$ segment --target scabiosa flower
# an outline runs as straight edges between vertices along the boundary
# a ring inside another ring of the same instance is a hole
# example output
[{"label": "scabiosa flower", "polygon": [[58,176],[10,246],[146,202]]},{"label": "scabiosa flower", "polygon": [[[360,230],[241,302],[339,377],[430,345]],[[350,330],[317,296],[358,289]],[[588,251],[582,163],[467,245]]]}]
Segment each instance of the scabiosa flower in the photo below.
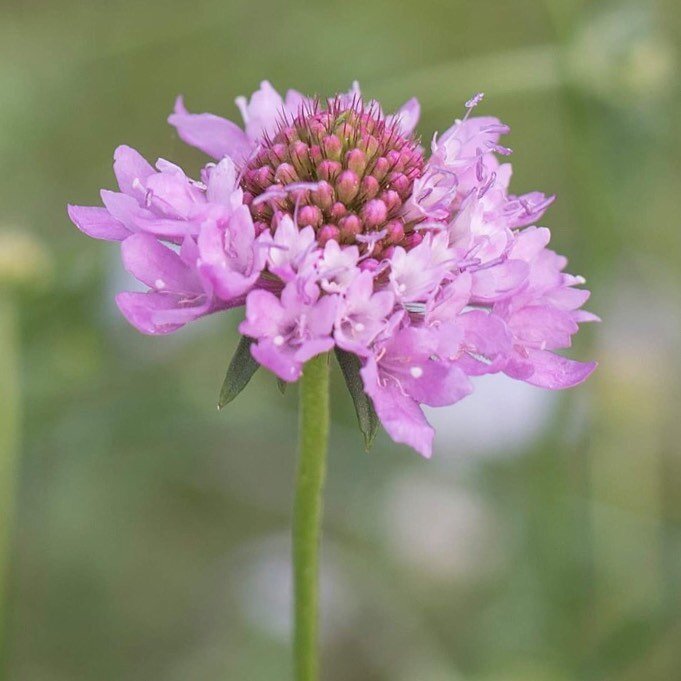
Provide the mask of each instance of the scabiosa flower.
[{"label": "scabiosa flower", "polygon": [[209,113],[189,114],[180,97],[169,120],[183,140],[213,157],[195,180],[164,159],[152,167],[135,150],[120,146],[113,158],[119,192],[101,191],[103,207],[69,206],[70,218],[86,235],[122,243],[123,266],[150,289],[145,293],[120,293],[116,300],[125,317],[143,333],[166,334],[203,315],[245,304],[244,337],[233,371],[257,361],[285,382],[297,381],[306,361],[335,347],[368,442],[375,431],[371,415],[377,415],[391,437],[430,457],[434,435],[420,405],[449,406],[472,392],[475,376],[499,372],[547,389],[569,388],[588,378],[596,363],[581,363],[554,353],[568,347],[580,323],[598,319],[580,308],[589,296],[582,278],[563,273],[567,260],[548,249],[549,230],[535,225],[553,200],[538,191],[519,196],[509,193],[511,165],[501,161],[512,152],[499,141],[510,129],[496,118],[471,116],[482,94],[466,103],[467,115],[431,141],[429,156],[413,133],[419,117],[419,102],[410,99],[398,112],[386,115],[376,101],[363,99],[358,86],[325,101],[289,91],[284,98],[266,81],[249,99],[237,98],[245,127]]}]

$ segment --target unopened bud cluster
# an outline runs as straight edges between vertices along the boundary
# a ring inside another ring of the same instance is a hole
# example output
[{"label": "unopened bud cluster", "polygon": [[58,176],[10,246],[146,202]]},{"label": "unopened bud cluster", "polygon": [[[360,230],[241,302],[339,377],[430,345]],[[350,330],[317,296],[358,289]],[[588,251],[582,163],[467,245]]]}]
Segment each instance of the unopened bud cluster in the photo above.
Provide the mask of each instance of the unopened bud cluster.
[{"label": "unopened bud cluster", "polygon": [[[280,124],[276,133],[267,138],[243,171],[244,202],[249,205],[258,233],[274,229],[283,214],[296,215],[298,228],[313,227],[320,245],[333,239],[342,244],[358,244],[363,250],[367,241],[357,235],[383,234],[373,247],[373,255],[379,255],[396,244],[410,249],[422,241],[422,235],[414,230],[415,222],[404,218],[403,205],[411,195],[414,181],[423,173],[424,162],[422,150],[413,137],[402,134],[396,123],[388,122],[376,106],[365,106],[360,100],[344,104],[342,99],[335,99],[323,110],[318,103],[302,108],[295,117]],[[267,201],[253,201],[266,192],[300,182],[317,184],[316,189],[299,189],[282,193]]]}]

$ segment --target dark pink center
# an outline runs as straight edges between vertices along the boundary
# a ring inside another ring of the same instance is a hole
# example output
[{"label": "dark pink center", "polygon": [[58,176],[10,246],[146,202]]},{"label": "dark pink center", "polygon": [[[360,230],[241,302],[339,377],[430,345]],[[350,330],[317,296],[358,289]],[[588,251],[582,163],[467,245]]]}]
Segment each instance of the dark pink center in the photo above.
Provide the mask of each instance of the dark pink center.
[{"label": "dark pink center", "polygon": [[[366,106],[359,99],[349,105],[336,98],[324,109],[318,104],[303,108],[294,119],[282,122],[274,136],[263,139],[260,148],[243,170],[242,186],[258,232],[274,228],[282,214],[294,215],[297,205],[297,223],[300,228],[312,226],[321,245],[332,239],[342,244],[358,243],[364,251],[368,240],[376,240],[373,253],[377,256],[395,244],[409,249],[421,241],[421,235],[414,231],[416,221],[404,217],[403,205],[411,195],[414,181],[423,173],[424,162],[422,149],[414,138],[401,132],[396,122],[388,123],[375,106]],[[261,202],[253,200],[267,191],[282,189],[299,182],[319,183],[315,190],[281,191],[276,198]]]}]

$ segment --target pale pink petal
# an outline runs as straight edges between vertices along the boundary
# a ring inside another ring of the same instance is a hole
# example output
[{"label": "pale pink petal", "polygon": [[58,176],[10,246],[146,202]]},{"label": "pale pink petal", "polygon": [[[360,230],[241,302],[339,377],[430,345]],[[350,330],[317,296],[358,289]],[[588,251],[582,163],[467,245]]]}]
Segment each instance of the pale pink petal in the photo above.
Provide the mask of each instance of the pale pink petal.
[{"label": "pale pink petal", "polygon": [[112,216],[106,208],[85,206],[69,205],[67,208],[69,217],[79,230],[91,237],[98,239],[113,241],[121,241],[129,236],[131,232],[126,226]]},{"label": "pale pink petal", "polygon": [[184,106],[182,98],[178,97],[175,107],[175,112],[169,116],[168,122],[176,128],[179,136],[184,142],[199,149],[210,156],[218,160],[228,156],[236,161],[240,161],[248,157],[253,146],[246,133],[235,124],[228,120],[209,113],[189,114]]},{"label": "pale pink petal", "polygon": [[435,432],[426,419],[421,409],[415,401],[402,393],[396,385],[382,385],[379,380],[377,367],[374,360],[370,359],[360,371],[366,391],[372,399],[375,408],[382,425],[394,441],[409,445],[423,456],[429,458],[432,454],[432,444]]},{"label": "pale pink petal", "polygon": [[170,291],[174,293],[198,294],[202,291],[195,271],[182,261],[180,255],[151,236],[146,234],[139,233],[129,237],[122,243],[121,250],[123,263],[127,271],[151,288],[161,291]]},{"label": "pale pink petal", "polygon": [[571,388],[585,381],[597,367],[597,362],[578,362],[547,351],[528,350],[528,358],[534,367],[534,372],[525,380],[532,385],[553,390]]},{"label": "pale pink petal", "polygon": [[125,145],[121,145],[114,151],[114,171],[121,192],[142,198],[144,197],[144,190],[140,183],[143,184],[145,180],[156,172],[152,166],[134,149]]}]

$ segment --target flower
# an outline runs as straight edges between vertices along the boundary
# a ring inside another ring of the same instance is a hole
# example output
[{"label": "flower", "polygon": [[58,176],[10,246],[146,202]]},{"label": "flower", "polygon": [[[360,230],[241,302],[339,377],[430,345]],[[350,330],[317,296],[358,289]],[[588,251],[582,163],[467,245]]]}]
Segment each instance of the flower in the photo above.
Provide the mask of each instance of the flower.
[{"label": "flower", "polygon": [[290,89],[283,98],[266,80],[250,98],[237,98],[244,126],[209,113],[189,114],[180,97],[169,120],[183,140],[213,157],[195,181],[170,162],[160,159],[154,168],[130,147],[118,147],[113,158],[119,192],[101,191],[103,207],[69,206],[69,215],[79,229],[95,238],[121,242],[124,267],[150,290],[118,294],[117,302],[126,318],[143,333],[168,333],[203,315],[245,304],[241,333],[251,339],[251,356],[285,382],[298,380],[306,360],[333,349],[356,356],[356,379],[389,435],[428,457],[434,434],[420,407],[451,405],[472,392],[474,376],[501,372],[540,387],[555,389],[572,387],[587,378],[597,365],[568,359],[554,352],[568,347],[580,323],[598,319],[580,308],[589,296],[582,279],[565,273],[566,260],[547,248],[551,233],[536,223],[555,198],[538,192],[510,194],[511,164],[501,161],[512,152],[499,141],[510,129],[496,118],[471,116],[482,94],[466,102],[466,115],[431,142],[429,157],[413,133],[419,117],[419,103],[412,98],[394,114],[385,114],[377,102],[364,99],[356,82],[349,92],[322,101]]}]

